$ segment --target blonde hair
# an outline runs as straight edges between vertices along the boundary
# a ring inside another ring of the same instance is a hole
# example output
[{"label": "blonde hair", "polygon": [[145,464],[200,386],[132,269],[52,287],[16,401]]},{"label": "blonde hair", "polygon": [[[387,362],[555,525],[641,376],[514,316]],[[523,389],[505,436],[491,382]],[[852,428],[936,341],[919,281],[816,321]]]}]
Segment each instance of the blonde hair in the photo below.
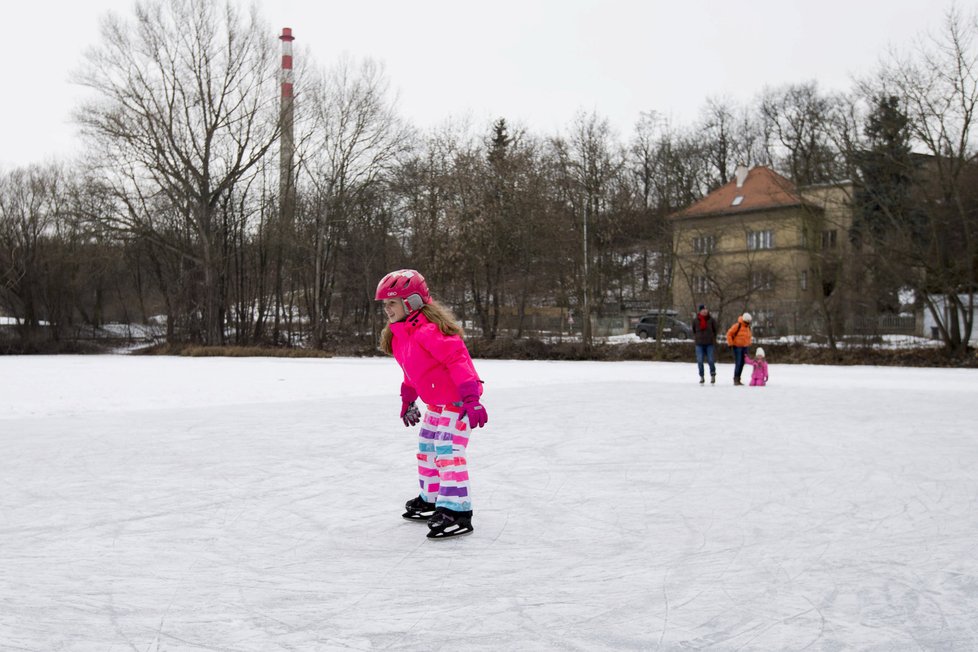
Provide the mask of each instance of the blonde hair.
[{"label": "blonde hair", "polygon": [[[444,335],[464,337],[464,330],[458,323],[456,318],[449,308],[432,299],[428,304],[423,305],[420,311],[430,322],[436,325]],[[387,323],[381,332],[379,349],[390,356],[393,351],[392,346],[393,334],[390,328],[391,324]]]}]

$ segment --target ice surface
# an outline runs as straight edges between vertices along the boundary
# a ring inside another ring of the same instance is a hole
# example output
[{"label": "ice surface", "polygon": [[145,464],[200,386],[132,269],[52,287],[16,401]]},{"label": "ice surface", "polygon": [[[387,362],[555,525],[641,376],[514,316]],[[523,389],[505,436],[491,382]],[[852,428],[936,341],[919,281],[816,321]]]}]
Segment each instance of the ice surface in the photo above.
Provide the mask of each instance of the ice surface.
[{"label": "ice surface", "polygon": [[718,386],[698,386],[694,364],[476,361],[485,382],[489,427],[474,433],[469,450],[476,532],[458,540],[426,541],[424,526],[400,519],[401,506],[414,492],[415,429],[405,429],[397,418],[399,373],[392,359],[313,360],[57,356],[0,358],[0,649],[7,650],[727,650],[972,650],[978,648],[978,372],[955,370],[772,365],[768,388],[732,387],[730,365],[721,365]]}]

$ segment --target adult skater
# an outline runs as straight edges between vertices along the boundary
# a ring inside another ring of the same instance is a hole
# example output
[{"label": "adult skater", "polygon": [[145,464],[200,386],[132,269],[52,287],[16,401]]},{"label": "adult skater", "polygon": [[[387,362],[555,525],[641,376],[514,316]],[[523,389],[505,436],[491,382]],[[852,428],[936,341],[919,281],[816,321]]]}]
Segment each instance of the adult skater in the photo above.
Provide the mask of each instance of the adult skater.
[{"label": "adult skater", "polygon": [[716,338],[718,329],[716,321],[705,304],[699,304],[697,313],[692,320],[692,329],[694,336],[696,358],[700,384],[704,384],[705,380],[704,371],[704,358],[708,361],[712,385],[716,380],[715,351]]},{"label": "adult skater", "polygon": [[752,336],[751,327],[752,317],[749,312],[744,312],[738,319],[736,323],[729,328],[726,335],[727,344],[732,347],[735,361],[733,384],[736,386],[744,385],[741,381],[741,377],[745,361],[744,357],[748,350],[752,342]]},{"label": "adult skater", "polygon": [[[388,273],[377,286],[376,299],[381,301],[389,322],[381,333],[380,348],[395,358],[403,370],[400,416],[405,426],[422,425],[419,434],[418,466],[420,494],[406,503],[405,519],[426,522],[429,528],[428,538],[437,539],[467,534],[473,531],[466,453],[471,428],[482,427],[487,423],[487,413],[480,401],[482,385],[463,339],[463,331],[450,310],[432,299],[423,276],[415,270],[406,269]],[[427,407],[423,417],[414,402],[420,397]]]}]

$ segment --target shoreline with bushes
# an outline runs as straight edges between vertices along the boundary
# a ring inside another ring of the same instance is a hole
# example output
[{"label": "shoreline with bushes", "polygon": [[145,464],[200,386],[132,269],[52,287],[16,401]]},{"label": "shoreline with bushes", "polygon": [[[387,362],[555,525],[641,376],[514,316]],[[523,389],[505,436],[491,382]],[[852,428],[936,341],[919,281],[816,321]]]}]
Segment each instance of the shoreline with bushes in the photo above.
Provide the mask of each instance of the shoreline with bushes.
[{"label": "shoreline with bushes", "polygon": [[[575,341],[549,342],[537,339],[490,339],[470,338],[466,342],[473,358],[492,359],[573,361],[654,361],[695,363],[694,343],[688,341],[596,343],[589,347]],[[127,349],[88,342],[47,342],[42,345],[22,347],[0,347],[0,355],[114,354],[127,355],[167,355],[197,357],[273,357],[294,358],[383,357],[373,341],[351,340],[333,340],[323,349],[246,346],[224,346],[210,347],[193,344],[163,344]],[[823,345],[761,341],[772,364],[858,365],[955,368],[978,368],[978,353],[973,348],[963,357],[948,357],[943,348],[918,346],[900,347],[848,346],[832,349]],[[722,364],[732,363],[732,355],[726,347],[720,346],[717,352],[717,363]]]}]

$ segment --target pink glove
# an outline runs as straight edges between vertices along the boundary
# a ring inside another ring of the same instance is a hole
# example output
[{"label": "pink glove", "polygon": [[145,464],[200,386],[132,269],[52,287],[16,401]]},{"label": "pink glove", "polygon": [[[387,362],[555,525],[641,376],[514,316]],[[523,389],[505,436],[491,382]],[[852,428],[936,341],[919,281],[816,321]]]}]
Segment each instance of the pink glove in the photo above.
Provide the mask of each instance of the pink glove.
[{"label": "pink glove", "polygon": [[418,397],[417,391],[411,386],[405,383],[402,383],[400,392],[402,400],[400,416],[405,427],[417,425],[421,419],[420,412],[415,403],[415,401]]},{"label": "pink glove", "polygon": [[479,400],[479,383],[476,381],[468,381],[461,384],[458,388],[463,403],[460,418],[468,417],[469,423],[471,428],[482,427],[487,423],[488,419],[487,413],[484,407]]}]

